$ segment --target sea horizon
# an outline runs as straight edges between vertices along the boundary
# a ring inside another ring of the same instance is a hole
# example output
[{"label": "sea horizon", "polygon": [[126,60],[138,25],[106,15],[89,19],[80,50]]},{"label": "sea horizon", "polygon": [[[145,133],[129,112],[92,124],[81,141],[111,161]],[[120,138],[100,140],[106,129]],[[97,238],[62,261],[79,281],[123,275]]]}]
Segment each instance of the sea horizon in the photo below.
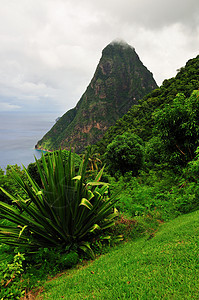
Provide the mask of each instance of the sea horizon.
[{"label": "sea horizon", "polygon": [[25,112],[19,111],[11,112],[0,112],[0,167],[5,171],[7,165],[16,165],[22,166],[22,163],[26,168],[30,162],[31,163],[35,161],[34,155],[36,158],[40,158],[42,151],[35,149],[36,144],[52,127],[56,123],[56,119],[61,116],[59,112]]}]

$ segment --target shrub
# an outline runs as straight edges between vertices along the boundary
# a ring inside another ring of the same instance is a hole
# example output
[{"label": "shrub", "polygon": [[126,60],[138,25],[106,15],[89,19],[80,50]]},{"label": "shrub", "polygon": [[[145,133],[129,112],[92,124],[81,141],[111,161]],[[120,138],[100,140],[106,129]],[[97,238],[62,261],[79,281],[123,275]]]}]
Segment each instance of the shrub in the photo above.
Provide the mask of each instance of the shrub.
[{"label": "shrub", "polygon": [[107,146],[107,150],[105,153],[105,160],[107,161],[109,170],[112,175],[119,173],[123,174],[127,172],[132,171],[133,175],[137,175],[138,171],[142,166],[144,161],[144,151],[142,139],[138,136],[130,132],[125,132],[124,134],[116,136],[116,138]]},{"label": "shrub", "polygon": [[1,285],[0,293],[1,299],[11,299],[15,300],[20,299],[23,293],[21,289],[21,286],[20,277],[24,270],[23,269],[22,263],[24,260],[24,256],[19,253],[14,256],[13,262],[8,264],[6,263],[1,263],[0,268],[0,287]]},{"label": "shrub", "polygon": [[0,225],[0,236],[2,243],[14,246],[21,246],[25,247],[27,251],[37,251],[38,248],[58,248],[70,250],[76,244],[80,250],[89,251],[91,255],[93,254],[88,243],[92,236],[98,232],[114,225],[114,219],[117,214],[113,207],[116,201],[114,197],[108,198],[108,184],[99,182],[104,169],[101,169],[94,181],[85,182],[86,171],[87,167],[89,154],[82,159],[78,172],[76,171],[73,157],[70,152],[67,163],[64,163],[61,151],[46,156],[42,155],[42,168],[36,159],[38,171],[43,185],[41,189],[25,168],[24,171],[27,177],[27,181],[23,181],[19,175],[13,170],[12,174],[14,179],[20,186],[26,194],[25,200],[20,197],[15,197],[8,193],[2,188],[3,192],[10,197],[13,202],[14,206],[0,202],[0,217],[8,220],[13,223],[9,225]]}]

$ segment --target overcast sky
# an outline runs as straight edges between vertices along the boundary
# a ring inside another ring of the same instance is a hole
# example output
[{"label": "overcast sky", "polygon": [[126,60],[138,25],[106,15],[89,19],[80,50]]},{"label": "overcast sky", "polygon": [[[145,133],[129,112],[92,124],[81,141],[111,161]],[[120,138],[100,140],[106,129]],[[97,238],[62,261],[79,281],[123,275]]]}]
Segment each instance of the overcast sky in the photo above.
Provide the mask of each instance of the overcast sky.
[{"label": "overcast sky", "polygon": [[57,111],[60,115],[75,106],[91,80],[100,58],[103,48],[113,40],[120,39],[134,47],[142,62],[153,74],[159,86],[164,79],[170,78],[176,75],[176,70],[185,65],[188,59],[196,57],[199,53],[199,0],[193,0],[78,0],[0,0],[0,111],[7,111],[11,110],[22,111],[42,110],[47,111]]}]

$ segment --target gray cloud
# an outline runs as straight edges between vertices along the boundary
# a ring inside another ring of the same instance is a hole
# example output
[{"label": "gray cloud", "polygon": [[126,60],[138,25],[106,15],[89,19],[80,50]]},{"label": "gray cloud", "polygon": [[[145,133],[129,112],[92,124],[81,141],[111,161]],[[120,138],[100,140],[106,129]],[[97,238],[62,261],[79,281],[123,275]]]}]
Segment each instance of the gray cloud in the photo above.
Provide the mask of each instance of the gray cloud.
[{"label": "gray cloud", "polygon": [[199,0],[174,1],[146,0],[103,0],[99,1],[89,0],[82,1],[78,0],[56,0],[30,0],[10,1],[2,0],[0,14],[0,110],[35,110],[40,109],[64,112],[75,105],[91,80],[103,48],[114,39],[119,38],[125,40],[134,47],[140,58],[150,71],[152,71],[159,85],[165,78],[175,76],[176,70],[185,64],[187,60],[198,54],[199,34]]},{"label": "gray cloud", "polygon": [[132,1],[126,0],[121,1],[119,0],[102,0],[97,3],[94,1],[87,1],[87,5],[92,5],[99,14],[99,10],[104,16],[111,16],[112,20],[118,20],[121,22],[129,24],[138,24],[141,26],[147,26],[148,28],[157,29],[177,23],[182,23],[187,25],[191,27],[198,26],[198,19],[199,5],[197,0],[187,0],[183,1],[177,0],[169,0],[165,1],[157,0],[142,0],[138,1],[136,0]]}]

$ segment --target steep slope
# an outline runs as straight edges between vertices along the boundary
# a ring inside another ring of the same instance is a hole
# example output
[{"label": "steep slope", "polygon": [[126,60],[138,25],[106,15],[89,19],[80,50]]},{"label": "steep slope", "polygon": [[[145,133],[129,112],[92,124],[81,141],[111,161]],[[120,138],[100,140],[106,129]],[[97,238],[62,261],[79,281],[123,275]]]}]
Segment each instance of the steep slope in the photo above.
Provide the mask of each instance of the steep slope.
[{"label": "steep slope", "polygon": [[38,149],[55,150],[61,147],[63,149],[68,149],[75,146],[76,152],[81,152],[87,145],[96,143],[104,134],[106,130],[128,111],[133,104],[137,104],[139,99],[150,92],[157,87],[156,83],[151,72],[143,65],[135,51],[135,49],[125,43],[112,42],[102,52],[102,56],[92,79],[87,89],[75,107],[64,114],[48,133],[37,143],[36,148]]},{"label": "steep slope", "polygon": [[168,80],[165,80],[161,86],[150,93],[138,101],[138,105],[134,106],[121,118],[107,131],[103,137],[98,143],[98,145],[100,153],[105,152],[108,144],[112,141],[114,137],[125,132],[125,131],[130,130],[141,137],[145,141],[149,140],[152,136],[154,123],[153,122],[153,113],[155,109],[160,108],[167,104],[171,103],[178,93],[184,93],[186,97],[190,96],[193,90],[199,90],[199,54],[197,57],[189,60],[184,67],[179,70],[176,76]]}]

